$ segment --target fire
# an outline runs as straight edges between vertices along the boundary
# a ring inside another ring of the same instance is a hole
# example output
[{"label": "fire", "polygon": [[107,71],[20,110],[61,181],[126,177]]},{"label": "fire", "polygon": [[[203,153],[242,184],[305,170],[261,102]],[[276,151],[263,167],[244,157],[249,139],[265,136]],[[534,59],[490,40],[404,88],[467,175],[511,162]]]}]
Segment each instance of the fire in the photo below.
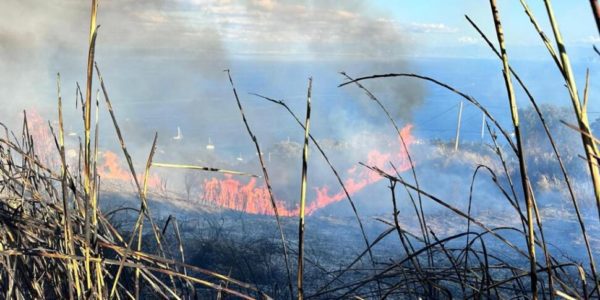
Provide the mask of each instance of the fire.
[{"label": "fire", "polygon": [[[253,214],[274,215],[268,189],[264,184],[258,182],[256,178],[252,178],[246,183],[241,182],[230,175],[226,175],[222,178],[215,178],[206,179],[201,183],[202,193],[199,198],[205,203],[209,203],[221,207]],[[400,148],[397,152],[383,153],[377,150],[372,150],[367,154],[366,165],[376,166],[390,173],[395,172],[388,162],[393,162],[399,173],[408,170],[410,166],[405,149],[399,141]],[[109,180],[125,182],[132,182],[132,176],[128,169],[122,165],[118,155],[110,151],[104,151],[97,167],[98,173],[103,180]],[[364,167],[354,166],[343,173],[341,178],[346,178],[344,184],[349,194],[353,195],[371,185],[384,179],[376,173]],[[310,215],[329,205],[343,200],[346,196],[342,188],[332,194],[328,185],[313,188],[317,196],[306,204],[306,214]],[[286,201],[274,199],[280,216],[297,216],[299,212],[299,207],[289,207]],[[401,132],[402,137],[408,148],[414,142],[414,138],[411,134],[412,125],[406,125]],[[160,178],[155,175],[150,175],[148,184],[150,188],[158,188],[162,185]],[[141,185],[142,173],[139,177]]]},{"label": "fire", "polygon": [[[263,186],[257,186],[256,178],[252,178],[246,185],[228,175],[225,179],[221,179],[213,178],[205,180],[203,186],[204,194],[202,197],[203,201],[213,203],[219,206],[235,210],[256,214],[273,214],[272,206],[267,188]],[[283,216],[292,216],[297,214],[297,210],[287,210],[281,201],[276,201],[279,214]]]},{"label": "fire", "polygon": [[35,152],[41,160],[43,162],[49,164],[58,161],[58,152],[48,124],[36,110],[32,109],[32,110],[27,111],[27,119],[28,129],[34,143]]},{"label": "fire", "polygon": [[[35,152],[42,162],[51,167],[55,167],[59,166],[60,160],[58,151],[53,137],[47,122],[43,118],[35,109],[27,110],[27,119],[28,129],[34,143]],[[132,182],[133,178],[128,168],[122,166],[121,161],[116,153],[109,151],[103,151],[97,167],[98,175],[104,180],[127,182]],[[157,189],[161,187],[162,181],[156,174],[151,174],[148,179],[148,187]],[[67,158],[76,158],[78,155],[77,151],[73,149],[67,149]],[[140,184],[143,184],[143,174],[139,174],[138,177]],[[56,131],[56,124],[52,124]]]},{"label": "fire", "polygon": [[[97,171],[99,175],[102,180],[107,180],[127,182],[133,182],[133,177],[129,170],[122,167],[118,156],[113,152],[109,151],[105,151],[101,153],[102,158],[97,167]],[[161,183],[161,179],[156,175],[150,175],[148,179],[148,186],[151,188],[156,188],[160,187]],[[143,184],[143,174],[138,174],[138,178],[140,185]]]},{"label": "fire", "polygon": [[[204,193],[202,200],[222,207],[254,214],[265,214],[272,215],[273,211],[268,191],[263,185],[257,186],[256,179],[251,179],[246,185],[228,175],[225,179],[212,178],[204,181],[203,188]],[[388,172],[395,172],[388,162],[394,162],[398,172],[409,170],[410,166],[405,149],[400,142],[400,150],[396,153],[382,153],[376,150],[369,151],[367,158],[367,165],[376,166]],[[346,171],[344,184],[348,193],[352,195],[362,190],[368,186],[383,179],[378,174],[365,168],[354,166]],[[330,194],[328,185],[315,188],[316,198],[308,203],[306,207],[306,213],[310,215],[320,209],[345,198],[345,192],[341,189],[336,193]],[[280,200],[275,200],[280,216],[298,216],[299,208],[286,208],[285,202]],[[408,148],[414,142],[414,138],[411,134],[412,125],[406,125],[401,132],[402,137]]]},{"label": "fire", "polygon": [[107,180],[115,180],[128,181],[132,179],[130,172],[129,172],[122,168],[119,162],[118,156],[114,153],[110,151],[106,151],[102,153],[102,163],[97,168],[98,173],[102,179]]}]

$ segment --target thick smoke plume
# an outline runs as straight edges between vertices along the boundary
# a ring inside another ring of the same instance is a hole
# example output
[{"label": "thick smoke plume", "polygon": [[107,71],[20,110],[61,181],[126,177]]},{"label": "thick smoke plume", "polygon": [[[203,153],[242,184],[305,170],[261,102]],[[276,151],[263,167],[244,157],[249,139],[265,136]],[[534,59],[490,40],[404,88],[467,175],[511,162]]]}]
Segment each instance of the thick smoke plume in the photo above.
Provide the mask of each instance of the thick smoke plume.
[{"label": "thick smoke plume", "polygon": [[[102,1],[98,22],[101,26],[98,39],[97,58],[111,86],[112,93],[123,103],[194,100],[211,97],[225,97],[225,94],[213,88],[221,77],[221,70],[232,66],[234,60],[246,59],[265,60],[309,61],[313,64],[331,63],[326,72],[348,71],[350,75],[367,74],[411,69],[409,57],[417,42],[410,32],[414,29],[367,5],[365,1],[216,1],[179,1],[163,0],[141,1]],[[55,95],[55,73],[62,72],[64,86],[70,97],[75,81],[83,80],[88,29],[89,6],[87,2],[65,0],[57,2],[11,1],[0,3],[0,11],[5,12],[0,19],[0,56],[2,101],[20,101],[2,114],[4,118],[14,118],[17,112],[34,106],[51,110]],[[419,84],[399,82],[383,82],[369,87],[389,103],[396,117],[410,118],[410,110],[422,102],[423,90]],[[272,86],[283,84],[282,79],[273,77]],[[200,109],[194,109],[186,117],[193,117]]]},{"label": "thick smoke plume", "polygon": [[[142,1],[128,0],[123,1],[101,1],[98,19],[100,25],[96,55],[128,144],[138,165],[144,161],[154,132],[159,132],[159,147],[156,158],[161,161],[229,166],[239,153],[248,162],[255,157],[249,143],[240,142],[246,139],[230,90],[221,71],[230,67],[233,71],[242,92],[260,92],[290,99],[293,108],[298,85],[302,90],[305,83],[294,78],[316,75],[316,85],[328,91],[315,95],[319,102],[315,107],[315,134],[337,140],[351,138],[356,132],[372,129],[376,122],[385,122],[376,106],[353,86],[340,91],[336,84],[346,79],[337,73],[344,70],[351,76],[411,70],[410,56],[418,41],[410,33],[414,29],[364,1],[188,1],[160,0]],[[0,117],[15,128],[23,109],[35,109],[44,120],[56,119],[56,73],[60,71],[66,118],[67,143],[72,149],[77,149],[77,128],[81,128],[81,112],[75,109],[75,81],[84,82],[90,3],[70,0],[56,2],[14,1],[0,2],[0,12],[15,12],[0,18],[0,100],[7,109],[0,112]],[[414,108],[423,101],[423,87],[418,83],[403,81],[374,81],[366,84],[391,110],[394,117],[409,121]],[[265,148],[298,131],[292,119],[273,106],[262,107],[255,102],[248,102],[249,116]],[[110,122],[100,99],[100,143],[103,150],[118,153]],[[212,154],[203,150],[210,137],[218,149]],[[184,140],[173,141],[177,127],[181,127]],[[266,112],[273,118],[259,122],[257,116]],[[273,123],[280,124],[275,133],[267,130]],[[323,122],[329,116],[335,117],[335,123]],[[353,165],[365,157],[351,159]],[[171,179],[172,185],[181,177]],[[357,121],[357,116],[368,120]]]}]

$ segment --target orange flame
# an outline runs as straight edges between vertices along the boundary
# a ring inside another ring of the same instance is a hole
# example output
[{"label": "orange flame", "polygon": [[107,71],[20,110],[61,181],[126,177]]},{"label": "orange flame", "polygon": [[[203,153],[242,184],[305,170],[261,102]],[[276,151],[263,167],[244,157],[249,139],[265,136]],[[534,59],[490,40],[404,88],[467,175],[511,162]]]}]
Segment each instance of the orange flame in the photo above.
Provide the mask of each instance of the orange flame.
[{"label": "orange flame", "polygon": [[[224,178],[215,178],[205,179],[202,184],[202,191],[201,200],[221,207],[253,214],[274,215],[268,189],[264,184],[259,184],[256,178],[252,178],[245,184],[229,175],[225,175]],[[396,172],[389,166],[389,162],[394,162],[399,173],[407,170],[411,167],[405,150],[400,141],[400,150],[394,153],[383,153],[377,150],[372,150],[368,153],[366,163],[370,166],[376,166],[390,173]],[[132,182],[132,176],[128,169],[122,167],[118,155],[110,151],[104,151],[102,155],[101,164],[98,165],[98,174],[105,180]],[[345,172],[346,178],[344,185],[351,196],[384,178],[366,168],[354,166]],[[330,193],[329,185],[314,188],[317,196],[306,204],[306,214],[310,215],[331,204],[343,200],[346,196],[342,188],[336,193]],[[296,216],[300,213],[298,207],[288,207],[285,201],[276,198],[275,202],[280,216]],[[401,135],[408,148],[414,142],[414,138],[411,134],[412,125],[407,125],[401,130]],[[160,188],[162,179],[155,175],[150,175],[148,183],[150,188]],[[138,176],[141,184],[142,176]]]},{"label": "orange flame", "polygon": [[101,178],[107,180],[113,180],[128,181],[132,179],[131,173],[127,171],[121,167],[118,156],[114,153],[110,151],[106,151],[102,153],[102,163],[97,167],[97,171]]},{"label": "orange flame", "polygon": [[[257,186],[256,179],[252,179],[245,185],[229,176],[223,179],[212,178],[204,181],[203,188],[204,194],[201,199],[222,207],[254,214],[265,214],[270,215],[274,214],[267,188],[263,186]],[[397,170],[401,172],[408,170],[410,166],[405,149],[401,146],[401,150],[396,153],[382,153],[376,150],[369,151],[367,158],[367,165],[376,166],[388,172],[395,172],[390,166],[386,167],[390,161],[395,162]],[[383,179],[378,174],[365,168],[358,168],[354,166],[346,171],[347,178],[344,183],[349,194],[353,195],[368,186]],[[334,194],[330,194],[328,186],[316,187],[316,198],[306,206],[306,213],[309,215],[333,203],[341,201],[346,197],[342,189]],[[283,201],[275,200],[280,216],[296,216],[299,212],[298,208],[287,208]],[[414,142],[414,138],[411,134],[412,125],[407,125],[401,131],[401,135],[408,148]]]},{"label": "orange flame", "polygon": [[[266,187],[256,185],[256,179],[253,178],[245,185],[231,177],[231,175],[226,175],[224,179],[212,178],[204,181],[203,187],[204,193],[202,197],[204,201],[210,202],[222,207],[245,212],[257,214],[273,214],[273,211],[268,191]],[[278,213],[283,216],[291,216],[297,214],[296,210],[287,210],[281,201],[276,201],[278,209]]]},{"label": "orange flame", "polygon": [[[129,170],[122,167],[118,156],[114,152],[108,151],[103,151],[102,154],[102,158],[101,163],[97,167],[97,171],[101,179],[106,180],[120,181],[127,182],[132,182],[133,178],[132,174]],[[148,186],[151,188],[157,188],[161,186],[161,178],[154,174],[149,176],[148,181]],[[138,174],[138,178],[140,185],[143,184],[143,174]]]},{"label": "orange flame", "polygon": [[27,121],[29,132],[32,137],[34,142],[35,152],[40,158],[42,162],[50,164],[58,161],[58,152],[52,135],[49,128],[48,124],[36,110],[32,108],[32,110],[27,111]]}]

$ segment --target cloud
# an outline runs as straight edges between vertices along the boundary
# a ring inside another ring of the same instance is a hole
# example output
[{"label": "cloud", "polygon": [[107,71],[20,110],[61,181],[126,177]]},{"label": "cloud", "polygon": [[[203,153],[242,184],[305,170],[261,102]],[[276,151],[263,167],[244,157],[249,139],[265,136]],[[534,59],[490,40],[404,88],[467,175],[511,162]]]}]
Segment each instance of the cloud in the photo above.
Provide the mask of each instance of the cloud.
[{"label": "cloud", "polygon": [[[240,0],[154,0],[146,1],[124,0],[116,2],[101,2],[98,22],[101,26],[99,37],[99,53],[121,56],[132,54],[160,56],[195,56],[197,60],[210,56],[212,61],[225,61],[229,51],[248,53],[258,53],[262,48],[267,52],[313,53],[332,57],[343,55],[361,58],[400,56],[405,54],[403,44],[416,42],[415,34],[428,33],[451,33],[457,30],[441,23],[418,23],[402,24],[381,11],[375,12],[365,1],[346,1],[342,2],[327,0],[315,2],[308,1]],[[2,11],[0,39],[6,39],[10,36],[29,36],[30,49],[42,49],[38,43],[45,43],[52,50],[81,53],[84,48],[88,29],[86,25],[89,14],[89,3],[72,0],[65,0],[50,4],[29,0],[3,2],[0,6]],[[16,52],[5,47],[3,43],[2,52]],[[21,10],[23,14],[7,13]],[[8,43],[13,47],[20,43]],[[11,17],[19,14],[22,18]],[[26,26],[14,26],[18,23]]]},{"label": "cloud", "polygon": [[586,37],[581,40],[582,43],[591,44],[593,44],[600,43],[600,37],[596,35],[591,35]]},{"label": "cloud", "polygon": [[458,32],[458,28],[449,27],[448,25],[441,23],[411,23],[408,27],[408,28],[411,32],[420,33],[454,33]]},{"label": "cloud", "polygon": [[[339,62],[331,72],[343,70],[348,71],[350,76],[412,70],[411,63],[404,57],[418,48],[418,42],[414,35],[415,31],[443,32],[454,30],[442,24],[418,24],[404,25],[384,11],[376,11],[364,1],[341,1],[324,0],[322,1],[287,1],[269,2],[269,8],[265,10],[257,1],[251,1],[245,5],[238,3],[243,9],[232,7],[230,2],[228,12],[236,15],[236,21],[242,23],[247,31],[245,40],[253,51],[287,51],[291,53],[301,53],[315,59],[333,59]],[[381,80],[364,84],[384,101],[395,117],[409,120],[414,108],[423,101],[424,89],[419,82]],[[372,101],[367,100],[360,102],[366,106],[364,112],[380,113],[371,111]],[[239,35],[238,26],[223,24],[222,28],[229,29]],[[355,65],[360,62],[361,66],[348,69],[348,65]],[[355,91],[358,95],[362,95],[362,91]],[[245,14],[237,14],[243,10]]]},{"label": "cloud", "polygon": [[[385,11],[378,10],[365,1],[350,0],[341,2],[330,0],[315,1],[223,0],[123,0],[119,1],[100,1],[98,21],[100,25],[96,57],[114,96],[124,102],[175,98],[185,96],[193,99],[220,96],[224,93],[214,88],[216,80],[224,80],[221,70],[231,67],[238,58],[285,59],[292,61],[311,59],[337,61],[322,71],[334,74],[343,70],[353,76],[376,73],[409,70],[413,67],[406,59],[418,46],[417,32],[441,32],[453,30],[442,24],[403,24]],[[13,112],[2,111],[2,116],[46,103],[49,118],[54,115],[55,86],[55,73],[61,72],[65,89],[72,87],[75,81],[84,82],[85,76],[90,2],[75,0],[47,1],[23,0],[0,1],[0,93],[7,99],[19,99],[18,105],[8,105]],[[369,83],[368,87],[387,101],[394,115],[409,118],[413,108],[421,103],[424,89],[418,84],[409,84],[404,81],[392,83],[382,81]],[[211,115],[223,114],[219,108],[203,108],[194,105],[186,114],[197,116],[203,113]],[[271,85],[285,84],[283,79],[273,77]],[[152,134],[142,133],[145,139]],[[121,109],[123,115],[130,113]],[[136,126],[143,129],[148,126]]]},{"label": "cloud", "polygon": [[462,36],[458,38],[458,42],[461,44],[470,45],[477,44],[481,41],[480,40],[474,37],[468,36]]},{"label": "cloud", "polygon": [[266,52],[283,52],[284,49],[294,55],[298,53],[313,53],[319,57],[336,57],[341,56],[365,58],[400,56],[404,48],[400,46],[413,38],[408,30],[383,12],[375,12],[363,1],[320,1],[316,2],[304,1],[254,1],[212,1],[210,5],[206,5],[206,11],[216,21],[226,43],[232,45],[233,51],[247,53],[256,53],[262,50]]},{"label": "cloud", "polygon": [[[213,24],[195,22],[196,16],[200,11],[190,11],[177,1],[151,0],[147,1],[126,0],[115,2],[100,2],[98,21],[100,27],[98,39],[99,53],[110,55],[134,55],[140,52],[150,55],[173,55],[201,53],[211,53],[213,61],[216,56],[223,56],[224,48],[218,31]],[[21,43],[10,43],[10,47],[24,47],[34,51],[49,52],[85,53],[89,20],[89,2],[66,0],[51,3],[28,0],[21,1],[3,1],[0,7],[2,18],[0,36],[27,36],[28,46]],[[197,59],[201,59],[203,55],[197,55]],[[19,18],[9,16],[18,14]],[[24,13],[14,13],[20,11]]]}]

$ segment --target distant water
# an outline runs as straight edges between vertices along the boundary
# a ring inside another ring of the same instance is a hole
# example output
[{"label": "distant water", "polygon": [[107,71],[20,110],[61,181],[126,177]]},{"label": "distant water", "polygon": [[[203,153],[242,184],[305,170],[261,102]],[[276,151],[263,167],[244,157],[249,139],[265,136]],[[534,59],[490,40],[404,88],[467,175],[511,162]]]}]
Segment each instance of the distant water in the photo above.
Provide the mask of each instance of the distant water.
[{"label": "distant water", "polygon": [[[247,94],[253,92],[285,101],[302,119],[304,115],[307,81],[308,76],[314,77],[312,131],[319,138],[342,138],[353,131],[362,129],[393,133],[393,129],[375,105],[370,102],[356,86],[336,87],[346,80],[336,72],[344,70],[354,77],[374,74],[369,64],[355,64],[300,62],[236,61],[231,66],[232,74],[249,121],[260,141],[266,145],[288,139],[300,141],[302,137],[301,129],[282,107]],[[171,87],[168,80],[159,88],[161,77],[179,76],[177,68],[163,70],[152,82],[152,71],[148,69],[147,90],[139,90],[134,81],[128,90],[118,78],[112,80],[125,99],[116,103],[123,126],[131,131],[134,139],[150,140],[153,132],[158,131],[163,143],[171,142],[170,137],[177,135],[177,126],[181,127],[186,144],[202,150],[210,138],[217,149],[233,154],[253,151],[225,74],[204,78],[200,75],[196,78],[179,82],[177,86]],[[500,63],[494,60],[478,59],[417,59],[399,69],[377,67],[375,72],[415,72],[441,80],[476,98],[504,125],[510,125],[510,113]],[[414,123],[414,134],[423,139],[454,139],[460,97],[431,83],[405,78],[385,79],[385,84],[393,85],[407,80],[416,85],[421,84],[425,92],[422,104],[410,113],[411,118],[397,119],[399,124]],[[571,104],[556,67],[548,61],[515,61],[514,67],[540,103],[550,103],[563,106]],[[462,122],[461,139],[476,141],[481,137],[482,113],[465,100]],[[402,95],[395,95],[374,89],[374,93],[388,106],[393,107]],[[597,62],[591,64],[591,96],[600,91],[597,78],[600,73]],[[581,91],[586,68],[591,63],[578,63],[574,67]],[[589,109],[592,121],[600,114],[600,103],[591,100]],[[525,107],[530,104],[515,82],[519,107]],[[367,87],[373,82],[364,82]],[[153,88],[161,92],[152,93]]]}]

